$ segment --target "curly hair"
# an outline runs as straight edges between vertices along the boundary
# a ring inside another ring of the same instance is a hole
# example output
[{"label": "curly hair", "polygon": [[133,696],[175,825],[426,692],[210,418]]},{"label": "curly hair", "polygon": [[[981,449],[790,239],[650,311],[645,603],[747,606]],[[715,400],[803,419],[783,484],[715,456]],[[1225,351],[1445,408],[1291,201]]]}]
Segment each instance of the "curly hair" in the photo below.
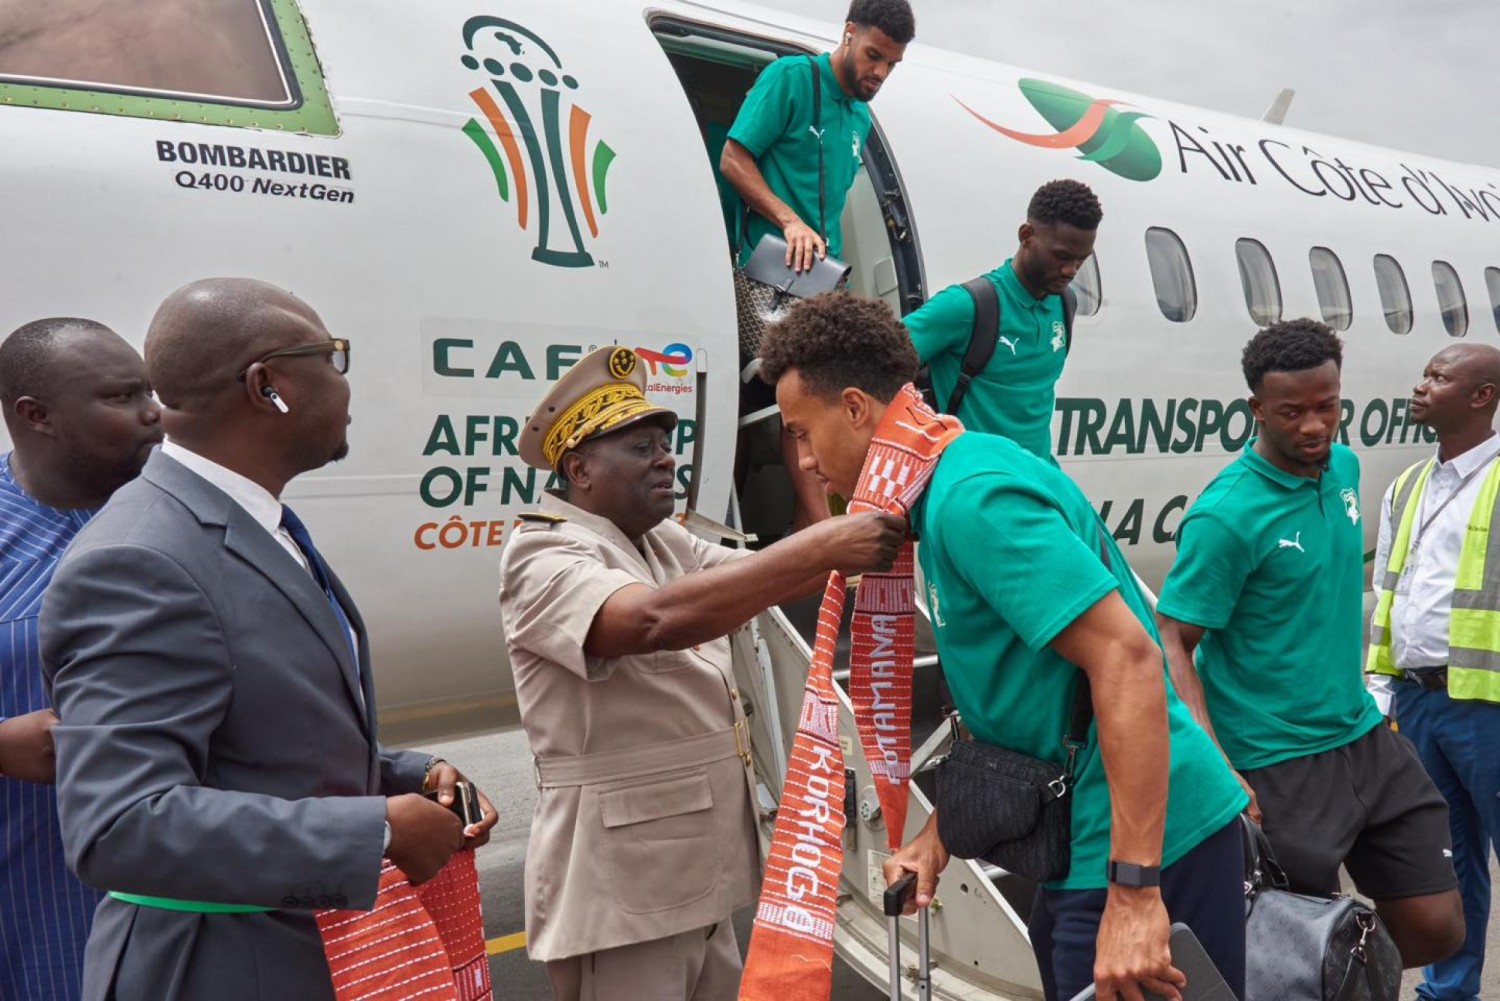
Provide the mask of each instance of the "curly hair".
[{"label": "curly hair", "polygon": [[1103,216],[1102,208],[1097,198],[1087,185],[1072,179],[1059,179],[1043,184],[1033,195],[1027,210],[1027,220],[1035,224],[1063,223],[1085,231],[1096,231]]},{"label": "curly hair", "polygon": [[1327,324],[1307,318],[1298,318],[1275,323],[1260,331],[1247,343],[1242,355],[1242,370],[1248,386],[1252,392],[1259,392],[1264,376],[1269,372],[1294,372],[1317,368],[1332,360],[1340,369],[1342,364],[1342,343]]},{"label": "curly hair", "polygon": [[846,19],[859,27],[873,27],[878,29],[894,42],[904,45],[911,41],[915,33],[915,21],[913,12],[907,0],[852,0]]},{"label": "curly hair", "polygon": [[773,386],[789,371],[795,369],[809,391],[831,401],[845,388],[855,387],[884,402],[893,398],[903,385],[913,380],[920,362],[905,328],[885,303],[877,299],[836,291],[817,295],[795,303],[781,320],[767,328],[760,351],[762,379]]}]

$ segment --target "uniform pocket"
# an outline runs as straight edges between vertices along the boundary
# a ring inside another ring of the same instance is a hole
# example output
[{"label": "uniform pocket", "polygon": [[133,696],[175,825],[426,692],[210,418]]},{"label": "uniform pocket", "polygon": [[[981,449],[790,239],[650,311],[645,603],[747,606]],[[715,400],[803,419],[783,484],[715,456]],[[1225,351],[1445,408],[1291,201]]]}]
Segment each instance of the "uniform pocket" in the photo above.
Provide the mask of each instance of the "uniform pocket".
[{"label": "uniform pocket", "polygon": [[629,658],[630,665],[643,673],[656,675],[680,672],[694,669],[701,670],[707,668],[717,671],[716,663],[729,663],[730,657],[727,639],[721,638],[681,650],[662,650],[650,655]]},{"label": "uniform pocket", "polygon": [[715,810],[711,782],[706,772],[700,770],[653,782],[606,789],[598,792],[598,810],[603,831],[602,844],[608,883],[620,909],[633,913],[647,913],[683,906],[703,897],[713,889],[722,866],[717,848],[723,843],[720,812]]}]

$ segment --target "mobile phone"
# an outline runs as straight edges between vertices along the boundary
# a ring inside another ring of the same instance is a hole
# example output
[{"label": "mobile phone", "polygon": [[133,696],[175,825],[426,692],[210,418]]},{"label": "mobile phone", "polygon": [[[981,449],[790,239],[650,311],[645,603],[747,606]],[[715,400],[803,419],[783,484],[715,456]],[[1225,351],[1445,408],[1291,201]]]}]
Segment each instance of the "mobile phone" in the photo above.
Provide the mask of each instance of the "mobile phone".
[{"label": "mobile phone", "polygon": [[[480,821],[482,817],[482,810],[479,804],[478,794],[472,783],[461,781],[454,784],[454,800],[447,806],[461,821],[465,828]],[[438,790],[424,792],[425,797],[437,802]]]}]

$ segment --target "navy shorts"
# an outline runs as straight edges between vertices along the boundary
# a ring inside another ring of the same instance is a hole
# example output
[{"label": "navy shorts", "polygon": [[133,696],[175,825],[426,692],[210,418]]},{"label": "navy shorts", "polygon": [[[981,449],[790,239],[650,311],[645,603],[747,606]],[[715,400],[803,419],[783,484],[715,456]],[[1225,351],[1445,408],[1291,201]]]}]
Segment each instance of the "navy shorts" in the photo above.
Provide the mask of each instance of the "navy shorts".
[{"label": "navy shorts", "polygon": [[[1161,892],[1170,920],[1188,925],[1237,997],[1244,999],[1245,969],[1244,843],[1238,817],[1162,871]],[[1096,940],[1108,890],[1053,890],[1039,888],[1028,927],[1047,1001],[1068,1001],[1092,983]]]}]

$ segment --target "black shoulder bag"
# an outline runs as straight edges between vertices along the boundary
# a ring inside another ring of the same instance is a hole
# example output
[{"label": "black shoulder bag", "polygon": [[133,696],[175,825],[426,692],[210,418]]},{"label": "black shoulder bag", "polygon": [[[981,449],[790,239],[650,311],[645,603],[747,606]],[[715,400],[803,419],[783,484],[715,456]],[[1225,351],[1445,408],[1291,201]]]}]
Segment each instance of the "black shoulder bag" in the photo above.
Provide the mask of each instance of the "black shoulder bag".
[{"label": "black shoulder bag", "polygon": [[[955,736],[948,756],[936,767],[936,807],[940,842],[951,855],[966,859],[978,858],[1041,884],[1065,877],[1071,865],[1071,798],[1077,755],[1086,744],[1093,711],[1088,675],[1078,670],[1068,730],[1061,743],[1068,753],[1063,766],[978,740],[959,740],[956,713],[952,718]],[[1098,527],[1101,559],[1107,569],[1112,565],[1102,523]]]},{"label": "black shoulder bag", "polygon": [[[766,327],[777,321],[791,298],[805,298],[837,288],[849,275],[852,267],[830,256],[815,260],[810,270],[799,273],[786,265],[787,243],[780,235],[766,234],[760,239],[743,267],[736,267],[733,273],[738,319],[740,355],[742,364],[757,356]],[[825,170],[821,129],[821,83],[817,61],[809,55],[813,103],[813,127],[818,135],[818,191],[819,205],[818,236],[826,243]],[[736,262],[744,247],[749,225],[750,209],[744,199],[735,254]]]}]

